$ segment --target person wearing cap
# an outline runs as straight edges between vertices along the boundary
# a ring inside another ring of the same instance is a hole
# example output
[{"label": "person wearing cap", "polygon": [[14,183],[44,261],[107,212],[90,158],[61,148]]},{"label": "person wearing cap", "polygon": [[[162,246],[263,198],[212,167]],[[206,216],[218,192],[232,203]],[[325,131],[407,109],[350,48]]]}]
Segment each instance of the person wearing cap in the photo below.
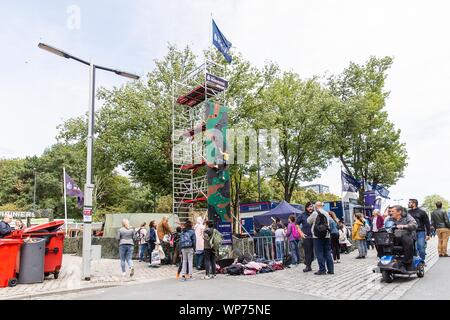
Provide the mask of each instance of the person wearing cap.
[{"label": "person wearing cap", "polygon": [[0,238],[3,238],[7,236],[12,233],[12,227],[11,229],[10,224],[13,220],[13,218],[11,215],[7,214],[6,214],[3,219],[0,223]]}]

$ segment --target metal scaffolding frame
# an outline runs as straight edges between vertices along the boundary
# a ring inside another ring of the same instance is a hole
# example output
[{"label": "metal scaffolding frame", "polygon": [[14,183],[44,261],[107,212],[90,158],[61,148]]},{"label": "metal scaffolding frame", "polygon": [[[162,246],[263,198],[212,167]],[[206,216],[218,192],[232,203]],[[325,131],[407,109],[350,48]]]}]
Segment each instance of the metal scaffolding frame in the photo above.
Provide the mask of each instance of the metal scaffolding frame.
[{"label": "metal scaffolding frame", "polygon": [[186,221],[197,202],[207,201],[207,192],[208,186],[206,172],[203,168],[206,163],[203,133],[206,128],[205,113],[205,107],[208,100],[222,104],[225,104],[225,93],[226,89],[222,89],[210,81],[210,75],[224,79],[225,67],[205,58],[204,63],[189,74],[179,82],[175,80],[172,84],[172,158],[173,190],[173,213],[178,215],[181,222]]}]

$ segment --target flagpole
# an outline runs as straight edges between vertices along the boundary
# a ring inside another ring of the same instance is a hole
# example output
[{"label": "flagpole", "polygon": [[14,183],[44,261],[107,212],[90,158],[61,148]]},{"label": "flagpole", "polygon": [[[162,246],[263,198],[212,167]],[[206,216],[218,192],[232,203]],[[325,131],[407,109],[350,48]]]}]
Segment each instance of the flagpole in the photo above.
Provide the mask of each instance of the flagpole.
[{"label": "flagpole", "polygon": [[65,167],[63,167],[63,173],[64,191],[64,202],[65,220],[65,231],[67,237],[68,228],[67,223],[67,205],[66,188],[66,174]]},{"label": "flagpole", "polygon": [[340,163],[340,167],[341,173],[340,171],[341,179],[341,198],[343,209],[344,207],[344,193],[342,183],[342,173],[343,167],[342,163]]},{"label": "flagpole", "polygon": [[209,45],[210,47],[213,46],[214,38],[213,25],[213,21],[214,21],[212,10],[210,13],[210,19],[208,28],[210,35],[210,41]]}]

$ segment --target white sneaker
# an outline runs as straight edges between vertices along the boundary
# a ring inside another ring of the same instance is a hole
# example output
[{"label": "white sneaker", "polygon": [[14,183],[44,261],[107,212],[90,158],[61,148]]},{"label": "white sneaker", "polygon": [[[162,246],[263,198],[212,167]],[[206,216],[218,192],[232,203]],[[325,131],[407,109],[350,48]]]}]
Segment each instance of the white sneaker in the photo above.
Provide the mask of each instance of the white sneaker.
[{"label": "white sneaker", "polygon": [[125,277],[126,276],[126,272],[122,272],[122,277]]}]

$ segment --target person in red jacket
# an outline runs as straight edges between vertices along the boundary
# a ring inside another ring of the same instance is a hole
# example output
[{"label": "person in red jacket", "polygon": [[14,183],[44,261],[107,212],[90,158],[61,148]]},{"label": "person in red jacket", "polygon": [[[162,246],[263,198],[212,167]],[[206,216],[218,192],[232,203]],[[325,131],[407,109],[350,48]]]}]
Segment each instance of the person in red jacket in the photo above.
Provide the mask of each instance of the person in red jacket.
[{"label": "person in red jacket", "polygon": [[[384,217],[381,215],[379,210],[378,209],[374,209],[372,213],[372,233],[378,232],[378,231],[384,227]],[[380,259],[384,254],[384,253],[381,246],[375,245],[375,247],[377,251],[377,255]]]},{"label": "person in red jacket", "polygon": [[374,209],[372,215],[372,232],[378,232],[379,229],[383,228],[384,224],[384,219],[383,217],[378,209]]}]

